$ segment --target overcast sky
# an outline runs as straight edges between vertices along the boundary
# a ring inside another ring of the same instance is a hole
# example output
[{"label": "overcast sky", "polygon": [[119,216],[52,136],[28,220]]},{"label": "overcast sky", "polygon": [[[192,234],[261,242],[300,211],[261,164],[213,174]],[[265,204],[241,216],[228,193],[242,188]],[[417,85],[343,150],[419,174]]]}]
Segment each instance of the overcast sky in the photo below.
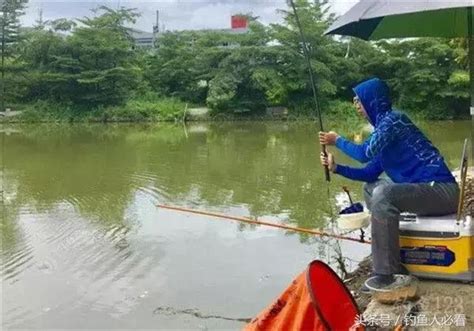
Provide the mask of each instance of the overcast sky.
[{"label": "overcast sky", "polygon": [[[277,12],[278,8],[287,8],[285,0],[180,0],[141,1],[135,0],[85,0],[77,1],[73,0],[67,1],[51,0],[47,1],[37,0],[29,0],[29,6],[23,19],[24,25],[32,25],[38,19],[40,8],[43,12],[43,19],[47,20],[59,18],[78,18],[93,15],[90,10],[100,5],[105,5],[115,8],[122,6],[138,9],[141,15],[135,27],[145,31],[151,31],[156,18],[156,11],[160,10],[160,27],[163,23],[167,30],[200,29],[205,28],[230,28],[230,15],[238,13],[246,13],[250,12],[259,17],[262,22],[268,24],[282,20]],[[352,6],[358,0],[331,0],[332,10],[340,15]]]}]

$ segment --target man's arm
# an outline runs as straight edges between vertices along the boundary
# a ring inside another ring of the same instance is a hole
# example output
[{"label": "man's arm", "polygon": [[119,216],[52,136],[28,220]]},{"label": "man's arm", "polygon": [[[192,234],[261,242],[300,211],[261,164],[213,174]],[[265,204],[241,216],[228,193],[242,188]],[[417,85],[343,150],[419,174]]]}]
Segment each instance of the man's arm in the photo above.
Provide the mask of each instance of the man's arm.
[{"label": "man's arm", "polygon": [[349,179],[360,181],[369,182],[375,182],[383,171],[382,166],[379,160],[379,158],[375,158],[367,164],[367,166],[363,168],[355,168],[347,166],[337,164],[335,166],[334,173],[338,174]]},{"label": "man's arm", "polygon": [[335,143],[336,147],[347,155],[356,160],[362,163],[367,163],[372,159],[367,156],[366,152],[368,144],[369,139],[362,144],[356,144],[340,136],[338,136]]},{"label": "man's arm", "polygon": [[337,148],[350,157],[362,163],[366,163],[373,159],[366,155],[367,148],[370,137],[362,144],[356,144],[340,136],[336,132],[330,131],[332,132],[319,132],[319,138],[320,144],[325,145],[335,145]]}]

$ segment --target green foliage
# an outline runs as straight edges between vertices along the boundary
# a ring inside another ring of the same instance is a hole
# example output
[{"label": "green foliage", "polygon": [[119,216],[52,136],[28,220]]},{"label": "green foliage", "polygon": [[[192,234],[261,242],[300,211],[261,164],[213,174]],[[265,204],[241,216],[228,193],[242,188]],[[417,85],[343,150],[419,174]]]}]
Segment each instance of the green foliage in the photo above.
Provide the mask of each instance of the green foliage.
[{"label": "green foliage", "polygon": [[[331,65],[335,64],[335,41],[323,35],[332,20],[332,16],[328,14],[327,1],[319,1],[313,2],[305,0],[296,0],[295,4],[306,40],[311,60],[311,64],[315,77],[318,94],[323,103],[334,96],[337,90],[333,80],[334,74]],[[286,86],[288,103],[300,103],[308,102],[312,95],[311,85],[309,79],[307,64],[303,51],[303,46],[294,14],[291,10],[281,12],[284,18],[284,24],[273,24],[271,33],[273,38],[277,43],[276,49],[284,56],[275,64],[274,69],[284,80],[283,82]]]},{"label": "green foliage", "polygon": [[216,75],[210,82],[209,85],[209,91],[207,99],[207,103],[211,108],[211,109],[224,111],[231,108],[231,101],[235,98],[237,90],[237,86],[239,82],[235,76],[231,74],[226,74],[225,73]]},{"label": "green foliage", "polygon": [[71,103],[83,109],[89,109],[102,106],[123,104],[131,97],[142,76],[142,72],[135,60],[135,55],[132,49],[133,43],[128,34],[125,24],[133,23],[138,14],[134,11],[127,9],[112,10],[106,7],[99,7],[102,15],[92,18],[87,18],[80,20],[81,26],[74,29],[72,34],[65,36],[58,34],[53,30],[62,29],[73,26],[64,21],[52,22],[50,30],[38,28],[28,33],[22,47],[22,58],[28,70],[24,73],[25,77],[26,91],[23,98],[26,103],[37,100],[50,100],[61,103]]},{"label": "green foliage", "polygon": [[12,61],[11,60],[15,58],[15,48],[20,39],[19,32],[20,25],[19,22],[19,18],[22,14],[28,0],[2,0],[0,3],[0,111],[4,111],[7,94],[7,81],[5,78],[6,74],[11,72]]},{"label": "green foliage", "polygon": [[132,100],[122,106],[118,106],[107,108],[104,113],[104,121],[125,121],[129,122],[152,121],[181,121],[184,115],[184,111],[186,107],[185,103],[173,98],[165,98],[155,99],[138,100]]},{"label": "green foliage", "polygon": [[66,104],[62,104],[48,101],[38,101],[32,104],[25,106],[21,115],[20,120],[26,122],[132,122],[155,121],[181,121],[184,115],[186,104],[176,99],[170,98],[158,98],[155,96],[147,96],[140,99],[134,99],[120,106],[99,107],[88,111]]},{"label": "green foliage", "polygon": [[[292,9],[280,10],[283,20],[278,24],[264,25],[250,13],[244,14],[249,20],[249,29],[242,34],[223,30],[167,32],[158,35],[156,49],[145,51],[135,47],[128,28],[139,18],[135,10],[122,8],[115,10],[105,7],[97,8],[93,16],[74,21],[63,19],[38,23],[34,29],[25,29],[19,39],[18,30],[18,18],[26,1],[5,0],[9,7],[0,18],[0,26],[6,26],[2,72],[8,87],[2,95],[11,104],[28,104],[27,116],[43,116],[49,118],[108,121],[115,120],[145,121],[156,120],[173,120],[181,118],[185,103],[202,106],[207,105],[215,115],[225,118],[227,114],[258,115],[264,113],[266,107],[281,106],[289,108],[291,117],[316,116],[306,59],[303,55],[303,47]],[[349,103],[353,95],[352,88],[359,82],[372,76],[377,76],[387,80],[392,90],[394,105],[417,116],[434,119],[458,118],[468,115],[469,79],[467,61],[467,44],[465,39],[444,40],[430,38],[368,42],[352,38],[332,38],[323,34],[333,20],[327,1],[295,0],[307,43],[318,97],[324,116],[334,119],[339,117],[359,125],[360,121]]]},{"label": "green foliage", "polygon": [[375,44],[375,56],[370,56],[366,53],[359,60],[367,72],[372,72],[388,81],[392,88],[394,99],[400,108],[413,113],[420,113],[423,117],[432,119],[453,118],[467,113],[468,105],[468,76],[463,65],[456,59],[462,51],[452,46],[456,45],[445,39],[425,38],[401,41],[383,41]]},{"label": "green foliage", "polygon": [[198,83],[204,73],[205,68],[200,68],[197,60],[198,52],[193,46],[195,35],[194,33],[176,33],[168,32],[159,38],[159,48],[157,54],[153,56],[149,59],[149,69],[145,75],[146,78],[155,91],[161,94],[177,97],[187,100],[194,101],[201,101],[205,96],[205,90],[202,94]]},{"label": "green foliage", "polygon": [[361,116],[357,112],[353,106],[352,103],[344,101],[335,100],[328,103],[326,110],[325,116],[325,120],[331,122],[332,124],[331,128],[339,132],[360,132],[367,125],[367,121]]},{"label": "green foliage", "polygon": [[101,15],[93,18],[86,18],[79,21],[85,25],[75,30],[69,40],[71,59],[80,66],[80,72],[73,78],[78,90],[72,98],[75,102],[92,106],[121,104],[127,100],[140,76],[140,72],[133,62],[132,41],[124,24],[133,23],[138,15],[134,10],[128,9],[113,10],[106,7],[100,7],[99,10],[105,12]]}]

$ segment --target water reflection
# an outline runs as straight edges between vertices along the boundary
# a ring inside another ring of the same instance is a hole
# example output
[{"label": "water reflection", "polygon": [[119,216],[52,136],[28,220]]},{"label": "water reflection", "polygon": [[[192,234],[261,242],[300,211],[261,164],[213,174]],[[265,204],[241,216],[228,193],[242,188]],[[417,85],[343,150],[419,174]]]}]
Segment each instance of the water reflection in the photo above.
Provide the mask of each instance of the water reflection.
[{"label": "water reflection", "polygon": [[40,211],[52,208],[56,203],[66,202],[88,218],[107,223],[121,222],[124,212],[137,190],[142,190],[157,200],[178,201],[186,204],[214,206],[244,205],[249,208],[251,215],[256,216],[288,212],[290,219],[299,225],[315,226],[324,219],[322,212],[328,212],[326,186],[322,180],[321,171],[317,164],[316,150],[313,144],[314,128],[310,125],[266,124],[216,124],[194,131],[192,125],[187,138],[180,126],[118,127],[87,126],[23,128],[22,133],[7,137],[7,150],[5,155],[9,180],[16,187],[8,190],[8,197],[15,196],[11,204],[25,206]]}]

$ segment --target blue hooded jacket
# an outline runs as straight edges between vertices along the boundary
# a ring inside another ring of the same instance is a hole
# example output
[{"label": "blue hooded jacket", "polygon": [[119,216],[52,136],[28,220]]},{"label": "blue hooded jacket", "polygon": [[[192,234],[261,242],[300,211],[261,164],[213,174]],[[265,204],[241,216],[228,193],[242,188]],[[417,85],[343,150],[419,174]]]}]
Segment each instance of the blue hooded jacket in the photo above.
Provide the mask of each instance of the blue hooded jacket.
[{"label": "blue hooded jacket", "polygon": [[346,154],[363,163],[367,163],[366,168],[356,168],[340,165],[336,166],[335,173],[350,179],[368,182],[375,182],[383,171],[396,183],[456,182],[454,178],[439,152],[425,136],[411,121],[405,114],[392,109],[389,93],[389,89],[386,83],[380,79],[374,78],[357,85],[353,90],[364,107],[370,122],[374,127],[374,131],[363,144],[355,144],[341,137],[336,140],[336,146]]}]

